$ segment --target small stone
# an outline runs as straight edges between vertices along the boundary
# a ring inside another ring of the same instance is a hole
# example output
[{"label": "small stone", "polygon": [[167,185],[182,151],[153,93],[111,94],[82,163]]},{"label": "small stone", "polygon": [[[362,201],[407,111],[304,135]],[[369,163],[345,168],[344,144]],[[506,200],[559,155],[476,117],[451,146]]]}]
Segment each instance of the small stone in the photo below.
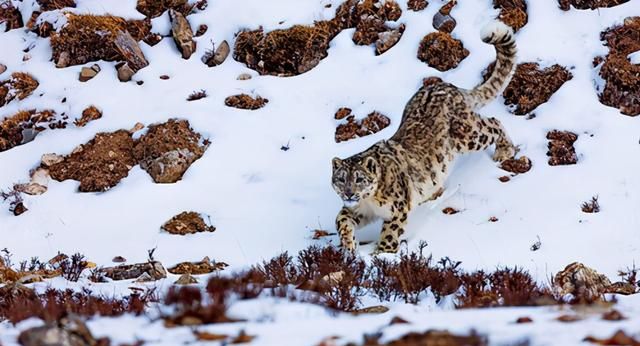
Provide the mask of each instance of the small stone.
[{"label": "small stone", "polygon": [[456,20],[449,14],[442,14],[441,12],[437,12],[434,16],[433,21],[433,26],[436,30],[448,33],[450,33],[453,31],[457,24]]},{"label": "small stone", "polygon": [[143,129],[144,129],[144,124],[143,124],[139,122],[135,124],[134,127],[129,130],[129,132],[134,133]]},{"label": "small stone", "polygon": [[240,74],[237,78],[237,80],[249,80],[253,77],[249,74],[247,73],[244,73]]},{"label": "small stone", "polygon": [[28,54],[24,54],[22,60],[23,62],[26,61],[30,60],[32,57],[31,55],[27,53]]},{"label": "small stone", "polygon": [[214,61],[216,65],[221,65],[227,58],[230,52],[230,47],[227,41],[225,39],[216,50],[215,53],[214,57]]},{"label": "small stone", "polygon": [[50,180],[50,175],[48,170],[44,168],[40,167],[39,167],[32,173],[31,178],[31,183],[36,183],[44,186],[47,187]]},{"label": "small stone", "polygon": [[516,322],[518,324],[532,323],[534,321],[529,317],[521,317],[517,319]]},{"label": "small stone", "polygon": [[4,73],[7,69],[7,66],[3,64],[0,64],[0,74]]},{"label": "small stone", "polygon": [[126,82],[130,81],[132,77],[135,73],[135,71],[125,62],[126,63],[121,63],[117,65],[116,66],[118,79],[122,82]]},{"label": "small stone", "polygon": [[343,119],[347,117],[352,114],[352,109],[345,107],[343,107],[339,109],[338,110],[335,114],[334,118],[337,120],[339,120]]},{"label": "small stone", "polygon": [[117,256],[112,259],[112,262],[117,263],[123,263],[127,261],[126,258],[125,258],[121,256]]},{"label": "small stone", "polygon": [[56,63],[56,67],[59,68],[64,68],[69,66],[70,60],[70,56],[69,52],[65,51],[60,54]]},{"label": "small stone", "polygon": [[205,24],[201,24],[198,28],[195,34],[195,37],[199,37],[203,35],[207,32],[208,28],[209,27]]},{"label": "small stone", "polygon": [[491,217],[490,217],[488,221],[494,223],[499,221],[499,219],[497,217],[493,216]]},{"label": "small stone", "polygon": [[384,306],[371,306],[373,307],[369,307],[360,309],[353,311],[353,314],[357,315],[364,314],[381,314],[385,313],[389,311],[389,308]]},{"label": "small stone", "polygon": [[152,177],[155,183],[171,184],[179,181],[190,166],[197,158],[195,154],[186,149],[180,149],[167,152],[160,157],[154,160],[150,164],[143,167]]},{"label": "small stone", "polygon": [[31,182],[26,184],[21,185],[21,189],[25,194],[32,195],[40,195],[44,194],[47,190],[47,186],[39,185],[41,184]]},{"label": "small stone", "polygon": [[21,202],[18,202],[13,208],[13,212],[14,216],[18,216],[24,213],[29,210],[24,206],[25,205]]},{"label": "small stone", "polygon": [[499,176],[499,181],[503,183],[509,182],[512,179],[508,176],[501,176],[500,178]]},{"label": "small stone", "polygon": [[447,215],[453,215],[459,213],[459,210],[456,209],[451,207],[447,207],[442,210],[443,213]]},{"label": "small stone", "polygon": [[182,285],[197,284],[198,282],[198,280],[189,274],[184,274],[179,277],[179,279],[174,283],[178,285]]},{"label": "small stone", "polygon": [[399,27],[393,30],[379,33],[378,35],[379,39],[375,42],[376,48],[376,55],[380,55],[384,53],[390,49],[398,43],[402,36],[405,30],[406,26],[402,23]]},{"label": "small stone", "polygon": [[167,75],[161,75],[159,78],[162,80],[168,80],[171,78]]},{"label": "small stone", "polygon": [[63,161],[64,161],[64,157],[63,156],[52,153],[48,153],[41,156],[41,165],[46,168],[46,167],[50,167],[54,165]]},{"label": "small stone", "polygon": [[86,82],[90,80],[96,76],[100,71],[100,67],[96,64],[95,64],[91,67],[82,67],[80,74],[79,79],[82,82]]}]

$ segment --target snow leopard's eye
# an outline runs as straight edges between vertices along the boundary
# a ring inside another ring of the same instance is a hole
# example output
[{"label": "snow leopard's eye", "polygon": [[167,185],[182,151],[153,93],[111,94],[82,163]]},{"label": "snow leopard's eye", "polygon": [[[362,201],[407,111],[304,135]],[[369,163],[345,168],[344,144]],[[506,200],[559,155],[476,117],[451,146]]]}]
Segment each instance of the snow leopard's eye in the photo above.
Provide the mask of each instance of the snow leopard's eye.
[{"label": "snow leopard's eye", "polygon": [[355,182],[358,184],[359,184],[364,182],[364,178],[362,177],[357,177]]}]

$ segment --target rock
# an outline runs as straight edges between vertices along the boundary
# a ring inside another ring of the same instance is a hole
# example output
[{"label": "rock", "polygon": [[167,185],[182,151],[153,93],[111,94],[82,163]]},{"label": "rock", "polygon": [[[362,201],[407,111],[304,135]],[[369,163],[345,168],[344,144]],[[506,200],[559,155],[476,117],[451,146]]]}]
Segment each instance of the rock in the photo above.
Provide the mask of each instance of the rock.
[{"label": "rock", "polygon": [[0,74],[4,73],[7,69],[7,66],[3,64],[0,64]]},{"label": "rock", "polygon": [[90,122],[94,120],[100,119],[102,117],[102,113],[98,108],[94,106],[90,106],[83,110],[81,118],[76,119],[74,122],[75,125],[79,127],[83,127]]},{"label": "rock", "polygon": [[129,130],[130,133],[134,133],[143,129],[144,129],[144,124],[143,124],[139,122],[135,124],[134,127]]},{"label": "rock", "polygon": [[112,262],[117,263],[123,263],[127,261],[126,258],[125,258],[121,256],[115,256],[112,260]]},{"label": "rock", "polygon": [[148,262],[129,265],[122,265],[114,267],[105,268],[100,270],[105,276],[113,280],[129,280],[134,279],[141,280],[141,279],[153,281],[166,278],[166,271],[162,264],[158,261],[152,261]]},{"label": "rock", "polygon": [[207,224],[199,213],[193,212],[182,212],[172,218],[164,224],[161,228],[168,233],[182,235],[204,232],[213,232],[217,229],[215,227]]},{"label": "rock", "polygon": [[64,68],[69,66],[70,62],[70,56],[69,52],[65,51],[61,53],[56,63],[56,67],[59,68]]},{"label": "rock", "polygon": [[198,284],[198,280],[189,274],[182,274],[179,278],[175,283],[175,284],[180,285]]},{"label": "rock", "polygon": [[376,44],[376,55],[380,55],[384,53],[390,49],[398,43],[402,36],[406,26],[402,23],[399,27],[390,31],[382,32],[378,34],[378,39],[375,44]]},{"label": "rock", "polygon": [[29,210],[24,206],[23,202],[18,202],[13,208],[13,212],[14,216],[18,216],[24,213]]},{"label": "rock", "polygon": [[26,184],[21,185],[21,191],[26,194],[31,195],[39,195],[44,194],[47,190],[47,186],[42,185],[40,184],[31,182]]},{"label": "rock", "polygon": [[63,156],[52,153],[48,153],[41,156],[41,163],[42,167],[51,167],[51,166],[61,162],[65,160]]},{"label": "rock", "polygon": [[141,165],[152,177],[155,183],[170,184],[179,181],[190,166],[196,159],[196,154],[191,152],[187,149],[181,149],[177,150],[173,150],[163,154],[162,156],[154,160],[149,164]]},{"label": "rock", "polygon": [[82,67],[79,77],[79,81],[84,82],[86,82],[90,80],[96,76],[101,70],[99,66],[100,65],[94,64],[93,66],[89,67]]},{"label": "rock", "polygon": [[389,308],[384,306],[372,306],[370,307],[364,308],[353,311],[352,313],[356,315],[365,314],[381,314],[385,313],[389,311]]},{"label": "rock", "polygon": [[221,262],[217,263],[210,260],[209,257],[205,257],[202,261],[198,262],[183,262],[167,270],[173,274],[190,274],[197,275],[208,274],[213,272],[222,270],[228,266],[226,263]]},{"label": "rock", "polygon": [[183,59],[189,59],[191,55],[195,52],[196,44],[193,40],[193,32],[188,21],[183,14],[172,9],[168,11],[172,24],[171,33],[178,49],[182,54]]},{"label": "rock", "polygon": [[249,74],[247,73],[244,73],[240,74],[237,78],[237,80],[249,80],[253,77]]},{"label": "rock", "polygon": [[436,30],[448,33],[451,33],[457,24],[456,20],[449,14],[443,14],[438,12],[434,15],[433,22],[433,26]]},{"label": "rock", "polygon": [[119,31],[116,36],[114,40],[114,44],[119,52],[125,59],[128,66],[135,72],[145,67],[149,64],[144,55],[137,42],[131,35],[128,31]]},{"label": "rock", "polygon": [[128,63],[120,63],[116,65],[118,79],[122,82],[127,82],[131,80],[133,75],[135,74],[135,71],[130,67],[129,67]]},{"label": "rock", "polygon": [[216,50],[215,52],[214,59],[214,63],[217,65],[221,65],[226,59],[230,53],[230,47],[227,41],[225,39]]},{"label": "rock", "polygon": [[108,345],[105,339],[96,340],[84,322],[79,317],[68,317],[61,320],[57,323],[28,329],[22,332],[18,337],[18,342],[24,346],[93,346]]},{"label": "rock", "polygon": [[591,302],[601,298],[602,294],[606,293],[607,289],[611,284],[610,280],[605,276],[579,262],[575,262],[570,264],[562,271],[556,274],[553,281],[554,288],[561,296],[570,295],[574,296],[577,300],[582,301]]}]

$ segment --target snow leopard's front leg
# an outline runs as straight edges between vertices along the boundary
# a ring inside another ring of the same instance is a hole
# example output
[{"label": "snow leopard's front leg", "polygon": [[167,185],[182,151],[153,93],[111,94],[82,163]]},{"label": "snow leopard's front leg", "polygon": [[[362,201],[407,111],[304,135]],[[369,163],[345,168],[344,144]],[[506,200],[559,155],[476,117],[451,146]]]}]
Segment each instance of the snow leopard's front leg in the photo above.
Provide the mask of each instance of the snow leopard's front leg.
[{"label": "snow leopard's front leg", "polygon": [[397,253],[400,241],[399,240],[400,236],[404,233],[404,228],[406,224],[409,211],[409,204],[405,201],[395,201],[391,208],[392,215],[391,219],[384,221],[379,241],[375,253]]},{"label": "snow leopard's front leg", "polygon": [[351,210],[349,208],[343,207],[339,213],[336,219],[336,228],[340,237],[341,247],[346,250],[354,252],[356,248],[355,231],[360,224],[360,218]]}]

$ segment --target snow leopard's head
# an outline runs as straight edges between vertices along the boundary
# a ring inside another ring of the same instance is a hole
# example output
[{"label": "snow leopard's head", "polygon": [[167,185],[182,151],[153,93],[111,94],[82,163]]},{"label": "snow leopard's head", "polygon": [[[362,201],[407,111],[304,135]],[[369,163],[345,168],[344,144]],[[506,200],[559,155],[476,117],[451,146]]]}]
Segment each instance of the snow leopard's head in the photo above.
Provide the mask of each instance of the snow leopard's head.
[{"label": "snow leopard's head", "polygon": [[354,207],[361,201],[370,197],[374,194],[378,186],[378,164],[375,158],[367,156],[363,158],[350,158],[343,160],[335,157],[332,161],[333,171],[332,180],[332,184],[335,191],[342,199],[346,207]]}]

